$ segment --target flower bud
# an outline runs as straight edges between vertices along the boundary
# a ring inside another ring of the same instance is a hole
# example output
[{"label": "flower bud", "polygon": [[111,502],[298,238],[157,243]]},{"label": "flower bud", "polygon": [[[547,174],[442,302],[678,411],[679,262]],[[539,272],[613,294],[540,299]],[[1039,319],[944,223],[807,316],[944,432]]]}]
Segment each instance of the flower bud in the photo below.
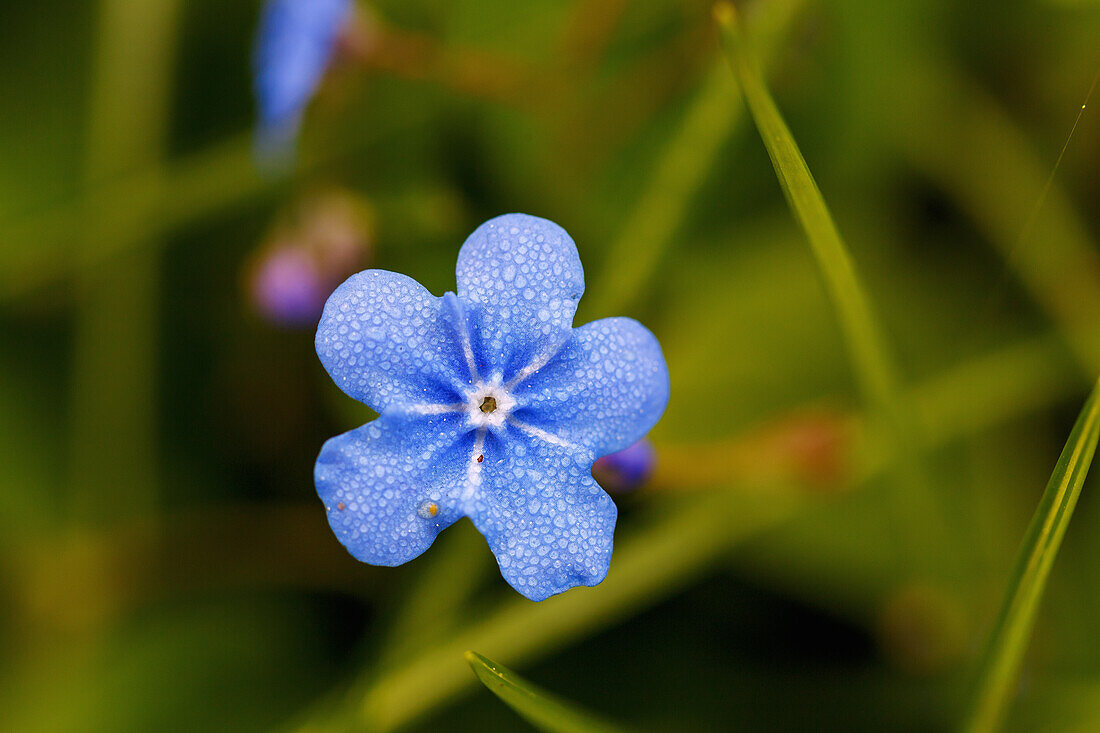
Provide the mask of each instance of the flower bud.
[{"label": "flower bud", "polygon": [[327,192],[305,199],[277,224],[250,264],[247,278],[250,299],[255,310],[268,321],[285,327],[301,327],[316,325],[328,295],[350,275],[362,269],[369,258],[371,235],[371,218],[369,206],[352,195],[344,192]]},{"label": "flower bud", "polygon": [[647,481],[656,464],[656,453],[653,446],[647,439],[643,438],[627,448],[600,458],[593,465],[593,475],[606,490],[613,493],[624,493],[634,490]]}]

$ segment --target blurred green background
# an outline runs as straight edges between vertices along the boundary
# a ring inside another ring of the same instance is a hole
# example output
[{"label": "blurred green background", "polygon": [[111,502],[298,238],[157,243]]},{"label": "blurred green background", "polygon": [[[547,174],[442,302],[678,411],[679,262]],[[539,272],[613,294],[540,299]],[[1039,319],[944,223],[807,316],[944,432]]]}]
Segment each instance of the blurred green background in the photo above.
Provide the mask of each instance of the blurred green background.
[{"label": "blurred green background", "polygon": [[[771,86],[846,239],[899,369],[919,439],[903,448],[923,463],[923,481],[897,481],[897,454],[866,414],[823,281],[719,51],[709,3],[692,0],[386,0],[363,5],[369,48],[338,63],[309,111],[294,170],[262,172],[252,157],[250,56],[260,4],[191,0],[40,1],[4,7],[0,44],[0,726],[14,731],[375,730],[525,730],[525,724],[476,682],[461,654],[473,648],[576,702],[646,730],[942,730],[956,722],[1026,525],[1100,362],[1100,116],[1086,109],[1047,194],[1042,191],[1100,64],[1100,3],[1089,0],[954,3],[949,0],[758,0],[741,6]],[[634,315],[661,339],[673,381],[669,410],[652,435],[660,460],[649,485],[623,497],[609,580],[535,605],[505,586],[485,545],[465,521],[443,534],[426,555],[396,570],[357,564],[330,533],[311,481],[320,443],[372,417],[333,386],[313,353],[313,331],[272,323],[251,303],[250,272],[301,207],[332,195],[356,202],[365,264],[409,274],[437,294],[452,288],[457,246],[485,218],[516,210],[553,219],[577,240],[588,282],[577,323],[611,315]],[[1089,481],[1052,576],[1008,727],[1014,730],[1100,730],[1100,501]]]}]

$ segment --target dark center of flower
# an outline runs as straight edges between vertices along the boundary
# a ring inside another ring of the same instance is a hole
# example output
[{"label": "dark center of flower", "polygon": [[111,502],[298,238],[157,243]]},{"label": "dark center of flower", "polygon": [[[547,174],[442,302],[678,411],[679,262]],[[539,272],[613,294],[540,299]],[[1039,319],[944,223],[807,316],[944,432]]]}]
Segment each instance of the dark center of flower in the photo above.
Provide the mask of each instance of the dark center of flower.
[{"label": "dark center of flower", "polygon": [[497,408],[497,400],[492,396],[486,396],[480,405],[480,410],[484,413],[488,414],[494,412]]}]

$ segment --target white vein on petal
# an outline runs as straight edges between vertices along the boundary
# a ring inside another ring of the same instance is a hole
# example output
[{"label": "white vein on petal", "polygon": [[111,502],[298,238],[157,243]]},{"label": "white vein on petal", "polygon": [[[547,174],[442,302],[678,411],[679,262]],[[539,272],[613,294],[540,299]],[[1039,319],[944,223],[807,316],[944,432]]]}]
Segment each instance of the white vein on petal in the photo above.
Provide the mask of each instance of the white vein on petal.
[{"label": "white vein on petal", "polygon": [[435,415],[461,412],[465,410],[466,406],[463,402],[455,404],[415,404],[404,406],[400,409],[405,412],[410,414],[425,415]]},{"label": "white vein on petal", "polygon": [[574,450],[580,450],[582,447],[565,440],[558,436],[510,417],[509,416],[508,422],[515,427],[538,439],[542,440],[552,445]]},{"label": "white vein on petal", "polygon": [[557,351],[550,351],[542,354],[536,357],[526,366],[521,369],[504,387],[505,390],[511,390],[533,374],[547,365],[552,358],[556,355]]},{"label": "white vein on petal", "polygon": [[477,460],[479,456],[483,455],[484,444],[487,428],[479,428],[477,432],[470,458],[467,465],[466,480],[466,486],[460,498],[461,504],[466,505],[472,500],[481,484],[482,477],[481,473],[482,463]]},{"label": "white vein on petal", "polygon": [[463,308],[456,294],[448,293],[443,297],[447,301],[456,322],[456,326],[462,345],[465,358],[472,380],[476,383],[481,381],[475,362],[471,340]]}]

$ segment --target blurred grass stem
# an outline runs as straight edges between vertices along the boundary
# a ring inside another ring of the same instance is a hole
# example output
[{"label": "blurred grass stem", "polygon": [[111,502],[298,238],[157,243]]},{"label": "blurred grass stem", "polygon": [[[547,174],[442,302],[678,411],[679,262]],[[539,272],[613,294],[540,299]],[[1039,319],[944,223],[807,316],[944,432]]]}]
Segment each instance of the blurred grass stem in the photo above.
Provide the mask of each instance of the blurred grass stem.
[{"label": "blurred grass stem", "polygon": [[[159,288],[158,256],[147,247],[102,267],[89,266],[99,249],[94,237],[78,236],[75,260],[81,264],[76,315],[72,386],[71,489],[69,508],[74,518],[101,521],[120,513],[149,508],[156,495],[157,398],[155,385]],[[127,0],[102,0],[98,17],[85,178],[91,186],[110,177],[155,163],[160,157],[166,138],[178,3],[174,0],[138,4]],[[92,213],[98,219],[109,218],[108,208]]]},{"label": "blurred grass stem", "polygon": [[[742,109],[728,92],[728,80],[723,61],[719,58],[712,65],[675,133],[662,149],[647,183],[634,208],[606,253],[602,269],[583,305],[595,318],[616,314],[627,309],[642,292],[656,270],[685,218],[693,195],[699,190],[716,161],[719,149],[730,137],[743,115]],[[762,10],[760,21],[764,28],[761,55],[770,62],[803,0],[782,0],[768,3]]]}]

